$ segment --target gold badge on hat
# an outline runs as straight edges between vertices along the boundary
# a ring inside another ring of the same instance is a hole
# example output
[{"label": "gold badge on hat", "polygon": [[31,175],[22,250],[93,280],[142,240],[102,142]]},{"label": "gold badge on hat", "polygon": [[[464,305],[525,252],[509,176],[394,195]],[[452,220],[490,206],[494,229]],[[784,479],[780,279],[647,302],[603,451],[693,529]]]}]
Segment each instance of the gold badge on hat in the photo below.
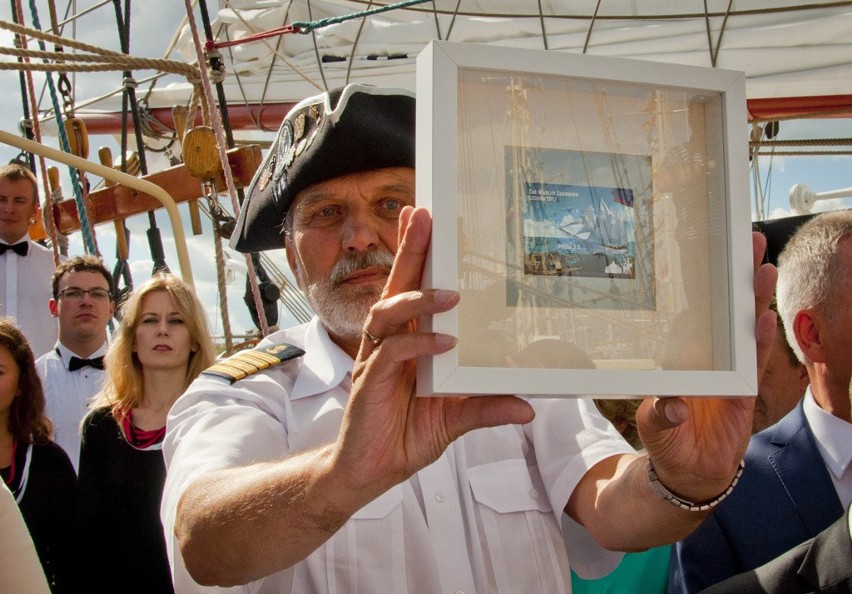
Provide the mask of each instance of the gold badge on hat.
[{"label": "gold badge on hat", "polygon": [[294,120],[293,125],[293,140],[296,142],[300,140],[304,134],[305,130],[306,120],[305,112],[301,112]]},{"label": "gold badge on hat", "polygon": [[289,164],[287,160],[288,153],[292,148],[293,141],[292,138],[292,128],[290,122],[285,121],[282,125],[279,133],[278,142],[275,153],[279,167],[274,172],[274,178],[276,182],[280,179],[283,174],[285,169]]},{"label": "gold badge on hat", "polygon": [[263,171],[260,178],[258,182],[258,190],[262,192],[268,185],[272,177],[275,168],[276,158],[275,154],[271,155],[266,167]]}]

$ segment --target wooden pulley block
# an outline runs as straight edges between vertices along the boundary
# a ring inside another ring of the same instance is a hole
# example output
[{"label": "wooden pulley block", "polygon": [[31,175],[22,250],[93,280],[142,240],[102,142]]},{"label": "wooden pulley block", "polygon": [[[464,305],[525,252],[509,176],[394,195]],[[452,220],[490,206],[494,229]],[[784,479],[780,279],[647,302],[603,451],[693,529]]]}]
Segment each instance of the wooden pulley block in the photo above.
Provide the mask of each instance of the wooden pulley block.
[{"label": "wooden pulley block", "polygon": [[212,128],[201,126],[187,131],[183,139],[183,155],[184,163],[188,171],[195,177],[202,180],[215,178],[222,170],[215,134]]},{"label": "wooden pulley block", "polygon": [[78,118],[73,117],[65,120],[64,125],[68,139],[70,152],[72,154],[87,160],[89,152],[88,135],[84,121]]},{"label": "wooden pulley block", "polygon": [[123,170],[122,167],[120,158],[115,159],[113,167],[118,170],[133,176],[138,176],[141,172],[141,163],[137,152],[133,151],[127,151],[125,159],[125,165]]},{"label": "wooden pulley block", "polygon": [[[182,155],[186,169],[193,176],[203,181],[213,180],[222,170],[215,134],[211,127],[196,127],[183,134],[182,147]],[[202,230],[198,200],[192,200],[188,202],[191,226],[194,235],[202,235]],[[175,107],[173,111],[177,128],[185,129],[186,119],[186,113]]]}]

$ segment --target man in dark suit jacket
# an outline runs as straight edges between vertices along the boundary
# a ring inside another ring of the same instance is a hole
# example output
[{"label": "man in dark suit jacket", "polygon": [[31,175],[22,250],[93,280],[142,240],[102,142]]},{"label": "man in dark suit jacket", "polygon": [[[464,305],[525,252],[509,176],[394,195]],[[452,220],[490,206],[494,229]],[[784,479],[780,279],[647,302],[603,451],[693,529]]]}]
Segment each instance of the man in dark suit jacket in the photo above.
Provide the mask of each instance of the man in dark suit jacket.
[{"label": "man in dark suit jacket", "polygon": [[837,211],[816,216],[797,231],[779,258],[778,307],[789,343],[799,359],[807,367],[811,383],[803,401],[782,420],[753,437],[745,456],[745,469],[739,484],[697,530],[673,547],[670,569],[669,592],[697,592],[737,574],[757,568],[823,531],[843,514],[850,501],[852,474],[838,469],[849,462],[849,445],[852,441],[852,414],[849,391],[852,362],[852,310],[847,304],[852,288],[852,211]]},{"label": "man in dark suit jacket", "polygon": [[670,569],[669,592],[695,592],[729,577],[765,564],[802,542],[817,535],[841,515],[843,510],[804,415],[801,401],[795,409],[775,425],[754,436],[745,457],[745,470],[736,488],[694,533],[673,547]]},{"label": "man in dark suit jacket", "polygon": [[703,591],[702,594],[775,594],[781,592],[788,594],[818,593],[823,594],[846,594],[852,591],[852,516],[849,510],[843,516],[814,538],[801,544],[774,560],[754,570],[737,575]]}]

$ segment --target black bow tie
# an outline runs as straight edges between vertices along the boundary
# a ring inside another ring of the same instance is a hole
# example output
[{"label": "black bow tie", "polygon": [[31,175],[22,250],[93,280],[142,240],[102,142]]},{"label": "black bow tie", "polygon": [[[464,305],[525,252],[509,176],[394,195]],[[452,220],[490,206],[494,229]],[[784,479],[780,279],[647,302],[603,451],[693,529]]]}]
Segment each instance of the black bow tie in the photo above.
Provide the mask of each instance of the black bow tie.
[{"label": "black bow tie", "polygon": [[87,366],[97,369],[104,370],[103,356],[90,359],[84,359],[72,356],[69,363],[68,370],[71,371],[75,371]]},{"label": "black bow tie", "polygon": [[0,256],[10,250],[14,251],[17,254],[21,256],[26,256],[28,252],[29,243],[25,241],[11,245],[0,243]]}]

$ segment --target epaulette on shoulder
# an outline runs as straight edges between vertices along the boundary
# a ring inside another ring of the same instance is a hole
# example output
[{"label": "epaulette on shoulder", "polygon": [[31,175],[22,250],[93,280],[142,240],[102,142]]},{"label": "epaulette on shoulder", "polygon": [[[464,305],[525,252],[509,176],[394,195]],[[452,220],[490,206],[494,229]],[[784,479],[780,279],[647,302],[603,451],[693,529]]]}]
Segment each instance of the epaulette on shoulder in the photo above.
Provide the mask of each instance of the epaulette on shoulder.
[{"label": "epaulette on shoulder", "polygon": [[229,383],[233,383],[257,372],[273,365],[299,357],[305,354],[305,350],[286,343],[278,343],[240,352],[219,363],[211,366],[202,373],[226,379]]}]

